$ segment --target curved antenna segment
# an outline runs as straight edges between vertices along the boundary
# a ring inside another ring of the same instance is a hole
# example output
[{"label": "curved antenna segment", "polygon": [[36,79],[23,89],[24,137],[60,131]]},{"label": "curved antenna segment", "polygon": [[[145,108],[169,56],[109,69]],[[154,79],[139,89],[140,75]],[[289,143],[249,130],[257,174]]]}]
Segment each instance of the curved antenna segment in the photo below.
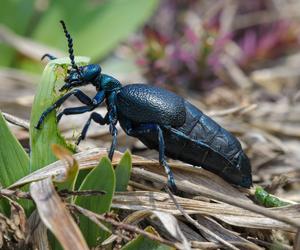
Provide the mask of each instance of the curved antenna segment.
[{"label": "curved antenna segment", "polygon": [[75,70],[79,71],[78,67],[75,63],[73,51],[73,41],[68,31],[67,30],[65,23],[62,19],[60,22],[61,23],[66,37],[68,42],[69,53],[69,57],[71,61],[72,68],[77,69]]}]

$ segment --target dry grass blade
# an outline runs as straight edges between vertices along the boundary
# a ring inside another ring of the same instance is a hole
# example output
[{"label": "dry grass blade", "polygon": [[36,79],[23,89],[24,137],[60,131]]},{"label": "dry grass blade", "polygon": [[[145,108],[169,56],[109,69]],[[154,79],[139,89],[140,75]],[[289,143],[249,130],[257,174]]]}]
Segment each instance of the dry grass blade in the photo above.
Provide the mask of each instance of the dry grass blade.
[{"label": "dry grass blade", "polygon": [[0,28],[0,41],[9,45],[13,47],[17,50],[24,55],[25,55],[30,58],[40,61],[41,55],[48,53],[54,54],[59,57],[63,57],[65,54],[58,50],[41,44],[33,41],[29,39],[24,38],[14,33],[12,33],[14,32],[3,25],[1,25]]},{"label": "dry grass blade", "polygon": [[[229,193],[241,202],[246,203],[253,203],[247,196],[248,190],[243,189],[247,192],[242,192],[232,186],[227,182],[220,177],[202,168],[196,167],[192,167],[191,165],[183,164],[170,164],[175,177],[175,182],[181,181],[188,180],[188,182],[198,186],[201,188],[209,189],[213,192],[215,192],[226,195]],[[133,159],[133,166],[139,167],[153,173],[155,173],[161,176],[165,176],[165,173],[157,161],[153,162],[153,161],[145,161],[142,165],[138,164],[137,165]],[[184,192],[192,194],[195,194],[192,189],[185,188]],[[164,185],[166,183],[160,182]]]},{"label": "dry grass blade", "polygon": [[189,244],[186,238],[183,234],[175,217],[172,215],[168,213],[157,211],[152,211],[153,215],[155,215],[161,222],[168,231],[173,237],[181,242],[185,249],[189,250],[190,248]]},{"label": "dry grass blade", "polygon": [[170,235],[175,239],[181,241],[185,249],[190,249],[190,244],[189,244],[180,227],[179,228],[179,223],[176,219],[172,214],[156,210],[152,209],[154,210],[143,210],[134,212],[128,215],[123,221],[123,223],[137,224],[139,222],[144,219],[153,215],[154,216],[160,221],[161,225],[165,228],[169,235]]},{"label": "dry grass blade", "polygon": [[[263,249],[249,241],[243,238],[236,233],[225,228],[214,220],[209,218],[209,217],[199,215],[196,217],[198,222],[202,225],[208,228],[213,232],[220,237],[221,237],[228,242],[238,247],[239,246],[243,246],[248,249],[258,250],[259,249]],[[203,233],[206,239],[212,241],[214,240],[210,236]]]},{"label": "dry grass blade", "polygon": [[[208,198],[219,201],[251,211],[265,216],[285,223],[298,228],[300,227],[300,222],[294,219],[295,215],[293,217],[289,217],[273,210],[268,209],[252,204],[248,202],[243,202],[235,197],[216,192],[207,188],[203,186],[197,185],[187,180],[178,180],[177,183],[177,188],[182,191],[195,194],[196,195],[202,195]],[[137,168],[132,168],[132,176],[149,180],[160,183],[166,183],[167,179],[160,175],[141,169]]]},{"label": "dry grass blade", "polygon": [[214,239],[218,241],[230,249],[237,250],[239,249],[233,245],[230,243],[229,243],[221,237],[217,235],[206,227],[200,224],[187,214],[185,210],[180,206],[175,197],[169,189],[167,186],[166,189],[169,195],[174,203],[176,207],[181,213],[187,221],[197,228],[199,231],[208,235]]},{"label": "dry grass blade", "polygon": [[3,112],[2,113],[4,118],[9,122],[13,124],[21,127],[27,130],[29,130],[29,121],[25,120],[22,119],[7,113]]},{"label": "dry grass blade", "polygon": [[[201,168],[194,168],[187,164],[177,163],[170,163],[170,165],[173,169],[176,179],[183,180],[187,179],[191,182],[198,185],[198,186],[207,187],[216,192],[223,193],[224,195],[229,193],[233,195],[236,200],[247,203],[251,202],[246,196],[246,194],[239,191],[226,182],[218,176]],[[33,181],[39,180],[51,176],[64,175],[67,166],[65,162],[61,161],[57,161],[19,180],[9,188],[13,188],[24,185]],[[98,165],[99,159],[107,155],[107,150],[103,148],[95,148],[74,155],[74,159],[78,162],[80,170],[93,168]],[[164,171],[159,165],[158,161],[146,159],[132,154],[132,162],[133,166],[144,167],[150,171],[161,175],[165,175]],[[118,164],[123,154],[117,151],[116,150],[112,163],[114,165]],[[185,190],[189,193],[189,190]]]},{"label": "dry grass blade", "polygon": [[[231,225],[242,227],[266,229],[278,229],[288,231],[294,231],[293,227],[281,222],[256,213],[251,212],[241,208],[222,203],[213,203],[180,197],[176,196],[176,200],[185,210],[189,214],[198,214],[212,216]],[[180,213],[168,195],[168,194],[161,192],[136,191],[134,192],[118,192],[114,197],[112,206],[116,208],[136,211],[153,210],[164,211],[176,215],[180,215]],[[288,216],[294,216],[300,220],[299,205],[279,208],[274,209]],[[139,220],[134,216],[140,216],[140,214],[133,213],[132,215],[134,220]]]},{"label": "dry grass blade", "polygon": [[42,221],[47,227],[55,236],[60,242],[64,249],[74,249],[74,245],[78,249],[89,249],[78,227],[72,218],[65,206],[56,192],[52,182],[52,178],[46,178],[46,179],[36,182],[31,183],[30,188],[30,192],[32,197],[35,202],[40,216]]},{"label": "dry grass blade", "polygon": [[[196,195],[202,195],[211,199],[217,200],[231,205],[249,210],[257,214],[260,214],[272,221],[272,224],[276,220],[282,222],[280,227],[286,230],[291,230],[290,226],[299,227],[300,223],[292,218],[285,215],[280,212],[275,211],[254,205],[245,195],[231,186],[219,177],[205,170],[192,168],[181,164],[169,164],[173,167],[179,190]],[[159,167],[157,161],[149,160],[134,155],[132,162],[134,166],[144,166],[151,171],[147,171],[136,167],[132,169],[132,176],[141,179],[150,180],[164,185],[166,182],[166,178],[162,176],[163,170]],[[57,161],[21,179],[12,185],[11,187],[17,187],[33,181],[39,180],[50,176],[54,176],[66,171],[66,163],[62,161]],[[107,155],[106,149],[99,149],[95,148],[87,151],[76,154],[74,157],[78,162],[80,169],[86,169],[95,167],[98,164],[99,158]],[[117,164],[123,155],[117,151],[113,160],[113,164]],[[298,212],[292,217],[297,217]],[[225,220],[226,216],[222,218]]]},{"label": "dry grass blade", "polygon": [[[13,188],[24,185],[31,182],[43,179],[49,177],[62,176],[66,175],[66,172],[69,167],[68,162],[60,160],[53,163],[30,174],[14,183],[14,184],[9,187]],[[92,149],[87,151],[79,153],[74,155],[74,159],[78,162],[80,169],[89,169],[97,166],[100,158],[108,155],[106,149]],[[115,164],[118,163],[121,158],[122,154],[115,152],[113,163]]]}]

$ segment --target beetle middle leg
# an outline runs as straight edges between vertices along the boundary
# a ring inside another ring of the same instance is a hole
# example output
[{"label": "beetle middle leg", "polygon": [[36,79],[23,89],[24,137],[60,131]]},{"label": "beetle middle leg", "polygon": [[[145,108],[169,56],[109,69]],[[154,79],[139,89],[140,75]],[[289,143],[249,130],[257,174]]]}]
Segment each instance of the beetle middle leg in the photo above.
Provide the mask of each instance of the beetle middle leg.
[{"label": "beetle middle leg", "polygon": [[91,111],[97,107],[94,106],[81,106],[79,107],[66,108],[61,111],[63,112],[60,112],[57,116],[57,121],[58,123],[61,119],[63,115],[69,115],[80,114]]},{"label": "beetle middle leg", "polygon": [[109,124],[108,123],[108,115],[106,114],[104,118],[99,113],[95,112],[93,112],[90,116],[86,123],[85,124],[79,137],[77,140],[76,144],[78,145],[80,142],[80,141],[85,139],[86,135],[87,132],[89,127],[92,120],[97,123],[101,125]]}]

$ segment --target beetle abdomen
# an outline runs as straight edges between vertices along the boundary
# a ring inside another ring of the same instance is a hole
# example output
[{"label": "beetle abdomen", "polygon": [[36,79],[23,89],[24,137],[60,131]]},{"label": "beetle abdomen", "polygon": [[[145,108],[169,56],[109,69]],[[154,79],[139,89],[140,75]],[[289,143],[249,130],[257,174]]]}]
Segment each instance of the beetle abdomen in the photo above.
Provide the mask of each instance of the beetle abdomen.
[{"label": "beetle abdomen", "polygon": [[[200,166],[222,177],[226,180],[234,184],[248,188],[252,185],[251,168],[249,160],[243,151],[240,143],[234,136],[211,119],[187,101],[185,101],[186,119],[183,125],[177,128],[172,127],[172,128],[162,126],[165,143],[165,154],[169,157],[180,160],[193,165]],[[138,134],[136,137],[144,143],[147,147],[158,150],[158,142],[157,133],[152,132],[150,133]]]},{"label": "beetle abdomen", "polygon": [[123,87],[117,95],[117,104],[118,112],[122,112],[122,115],[134,122],[139,123],[154,123],[162,125],[169,125],[174,127],[178,127],[184,124],[186,115],[185,110],[184,99],[180,97],[175,94],[164,89],[143,84],[131,84]]},{"label": "beetle abdomen", "polygon": [[[186,141],[187,141],[181,149],[177,151],[177,155],[171,155],[174,157],[188,163],[201,166],[221,176],[225,179],[231,182],[244,187],[249,187],[252,185],[251,170],[251,166],[248,158],[243,151],[240,142],[229,132],[223,128],[210,118],[204,114],[190,103],[185,100],[186,114],[186,121],[180,128],[175,129],[183,133],[182,137],[186,137]],[[171,154],[176,152],[171,149],[172,153]]]}]

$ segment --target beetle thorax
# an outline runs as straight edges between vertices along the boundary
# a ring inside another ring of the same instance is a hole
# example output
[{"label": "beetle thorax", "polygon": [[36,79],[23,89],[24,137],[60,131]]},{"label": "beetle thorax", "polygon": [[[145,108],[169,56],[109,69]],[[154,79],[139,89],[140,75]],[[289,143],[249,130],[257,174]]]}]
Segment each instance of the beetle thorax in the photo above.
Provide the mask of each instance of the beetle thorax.
[{"label": "beetle thorax", "polygon": [[102,74],[100,80],[100,89],[101,89],[105,91],[110,92],[119,90],[122,86],[120,82],[116,79],[111,76],[104,74]]}]

